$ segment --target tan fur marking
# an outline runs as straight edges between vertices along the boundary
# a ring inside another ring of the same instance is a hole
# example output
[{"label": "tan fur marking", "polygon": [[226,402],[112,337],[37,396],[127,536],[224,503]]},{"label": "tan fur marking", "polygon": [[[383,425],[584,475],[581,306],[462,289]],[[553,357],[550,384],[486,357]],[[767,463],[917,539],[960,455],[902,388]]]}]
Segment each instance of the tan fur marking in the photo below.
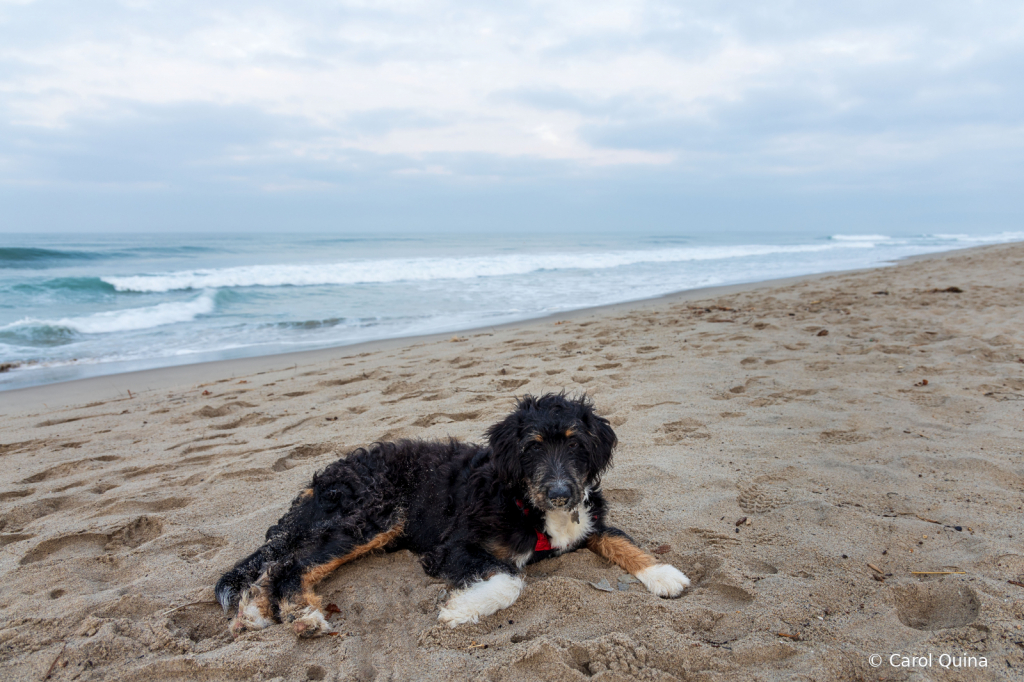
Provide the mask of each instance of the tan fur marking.
[{"label": "tan fur marking", "polygon": [[310,606],[318,610],[322,610],[322,600],[320,596],[316,594],[315,589],[311,586],[302,592],[302,598],[306,605]]},{"label": "tan fur marking", "polygon": [[492,540],[485,545],[487,551],[495,557],[501,560],[509,560],[513,555],[510,547],[496,540]]},{"label": "tan fur marking", "polygon": [[269,590],[265,589],[260,589],[253,600],[259,611],[264,617],[270,619],[272,616],[272,609],[269,598]]},{"label": "tan fur marking", "polygon": [[[283,621],[289,621],[289,615],[293,618],[295,613],[299,611],[307,605],[312,605],[316,608],[320,609],[319,598],[311,591],[307,594],[303,595],[301,600],[297,602],[286,600],[279,603],[279,610]],[[315,599],[317,603],[309,604],[309,597],[311,596]]]},{"label": "tan fur marking", "polygon": [[539,443],[543,443],[543,437],[542,435],[538,433],[539,434],[535,434],[530,438],[533,440]]},{"label": "tan fur marking", "polygon": [[302,576],[302,590],[308,601],[313,593],[313,588],[340,566],[364,555],[384,547],[395,538],[401,535],[404,525],[400,523],[386,531],[377,535],[369,542],[356,547],[346,555],[308,569]]},{"label": "tan fur marking", "polygon": [[602,557],[614,563],[624,570],[633,575],[656,564],[656,558],[644,552],[625,538],[616,536],[600,535],[593,535],[587,540],[587,545],[590,550]]},{"label": "tan fur marking", "polygon": [[300,494],[300,498],[304,500],[311,498],[314,494],[313,488],[308,488],[303,490]]},{"label": "tan fur marking", "polygon": [[566,438],[570,438],[576,435],[576,433],[573,428],[568,428],[565,432],[565,434]]}]

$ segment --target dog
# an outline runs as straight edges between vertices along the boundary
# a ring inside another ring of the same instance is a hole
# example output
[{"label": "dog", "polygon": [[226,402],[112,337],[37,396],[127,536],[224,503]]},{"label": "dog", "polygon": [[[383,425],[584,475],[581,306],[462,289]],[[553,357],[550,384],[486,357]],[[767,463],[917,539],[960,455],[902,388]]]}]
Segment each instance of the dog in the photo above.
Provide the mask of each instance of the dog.
[{"label": "dog", "polygon": [[527,564],[585,547],[635,576],[651,593],[668,598],[679,597],[690,582],[681,571],[641,550],[625,532],[606,524],[608,508],[600,487],[602,474],[610,467],[617,438],[607,419],[597,416],[589,398],[550,394],[521,397],[510,415],[486,430],[487,445],[448,441],[399,440],[357,449],[313,476],[311,484],[294,499],[288,512],[266,532],[266,543],[219,579],[214,591],[226,613],[236,612],[230,627],[233,635],[287,621],[301,637],[312,637],[332,632],[314,588],[338,567],[374,551],[408,549],[417,555],[426,574],[447,581],[454,589],[437,618],[451,627],[475,622],[515,603],[524,586],[522,569]]}]

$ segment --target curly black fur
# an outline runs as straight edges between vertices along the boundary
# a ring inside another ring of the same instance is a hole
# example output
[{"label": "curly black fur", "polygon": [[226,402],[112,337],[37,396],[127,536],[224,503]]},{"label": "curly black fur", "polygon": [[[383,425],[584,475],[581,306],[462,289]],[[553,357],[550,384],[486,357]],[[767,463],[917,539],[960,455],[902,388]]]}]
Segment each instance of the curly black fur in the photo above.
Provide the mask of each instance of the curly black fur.
[{"label": "curly black fur", "polygon": [[[499,572],[517,575],[522,565],[581,547],[590,535],[627,536],[605,524],[607,506],[600,489],[601,474],[610,466],[617,439],[607,420],[596,415],[588,398],[549,394],[522,397],[510,415],[487,430],[488,446],[450,441],[401,440],[357,449],[314,476],[309,488],[297,497],[286,514],[266,532],[266,544],[240,562],[217,582],[216,596],[226,610],[237,606],[241,593],[258,581],[269,593],[270,618],[281,620],[281,603],[293,603],[301,597],[303,576],[313,569],[345,556],[390,529],[401,528],[385,549],[408,549],[417,554],[426,573],[460,587]],[[580,510],[590,516],[590,532],[562,548],[534,551],[544,531],[545,514],[553,510]]]}]

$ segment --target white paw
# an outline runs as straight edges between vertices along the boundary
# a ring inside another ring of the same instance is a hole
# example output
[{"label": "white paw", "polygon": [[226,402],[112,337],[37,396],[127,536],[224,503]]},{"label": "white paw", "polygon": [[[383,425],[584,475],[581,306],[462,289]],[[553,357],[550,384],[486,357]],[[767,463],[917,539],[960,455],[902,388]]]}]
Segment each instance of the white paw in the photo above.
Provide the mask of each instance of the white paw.
[{"label": "white paw", "polygon": [[266,628],[272,624],[272,620],[266,616],[259,605],[266,602],[261,587],[253,586],[243,592],[239,602],[238,612],[230,627],[232,634],[236,636],[246,630],[257,630]]},{"label": "white paw", "polygon": [[640,571],[635,574],[650,592],[659,596],[672,598],[680,596],[684,589],[690,585],[690,580],[679,570],[668,564],[657,564]]},{"label": "white paw", "polygon": [[311,606],[307,606],[297,612],[292,623],[293,630],[298,636],[305,637],[314,637],[329,633],[334,630],[321,612],[317,609]]},{"label": "white paw", "polygon": [[523,589],[524,582],[521,577],[499,573],[486,580],[477,582],[468,587],[454,593],[439,613],[439,620],[453,628],[460,624],[469,622],[476,623],[480,617],[492,614],[513,604]]}]

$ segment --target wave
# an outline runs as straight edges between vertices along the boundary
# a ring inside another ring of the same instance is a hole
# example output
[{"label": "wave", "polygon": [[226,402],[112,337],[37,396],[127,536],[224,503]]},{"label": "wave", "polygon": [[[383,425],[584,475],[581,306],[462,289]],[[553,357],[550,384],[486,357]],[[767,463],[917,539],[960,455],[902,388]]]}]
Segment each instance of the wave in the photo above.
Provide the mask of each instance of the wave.
[{"label": "wave", "polygon": [[38,282],[16,284],[10,287],[12,290],[28,294],[44,291],[67,291],[75,293],[101,293],[112,294],[116,291],[113,286],[97,277],[69,277],[67,278],[56,278]]},{"label": "wave", "polygon": [[318,320],[292,321],[274,323],[270,326],[277,329],[306,331],[306,330],[330,328],[351,323],[350,319],[337,317]]},{"label": "wave", "polygon": [[937,234],[933,236],[937,238],[962,243],[965,245],[979,244],[990,244],[1011,242],[1018,241],[1024,241],[1024,232],[1005,232],[997,234],[983,235],[953,234]]},{"label": "wave", "polygon": [[116,252],[116,255],[134,256],[139,255],[173,256],[180,255],[200,255],[220,253],[224,249],[212,247],[189,245],[183,245],[181,246],[144,246],[124,248]]},{"label": "wave", "polygon": [[74,261],[91,261],[104,258],[104,254],[81,251],[66,251],[42,248],[22,247],[1,247],[0,252],[0,269],[23,269],[28,268],[37,269],[64,265]]},{"label": "wave", "polygon": [[911,236],[897,237],[885,235],[853,235],[837,234],[829,237],[830,241],[841,242],[857,242],[888,246],[904,246],[911,245],[925,247],[931,247],[956,248],[960,246],[966,247],[971,245],[995,243],[1004,243],[1024,240],[1024,232],[1014,231],[1005,231],[1001,233],[982,235],[934,233]]},{"label": "wave", "polygon": [[[30,320],[24,320],[0,328],[0,346],[5,345],[23,351],[28,348],[52,347],[65,345],[75,342],[80,336],[76,331],[70,328],[58,325],[42,324],[32,324]],[[17,353],[8,353],[5,357],[17,357]]]},{"label": "wave", "polygon": [[141,308],[126,309],[96,313],[86,316],[47,320],[28,318],[0,327],[0,338],[27,341],[32,345],[69,343],[79,335],[109,333],[142,330],[166,325],[191,321],[202,315],[211,314],[215,308],[214,293],[206,292],[197,298],[187,302],[169,302]]},{"label": "wave", "polygon": [[259,265],[218,269],[205,269],[136,276],[110,276],[100,278],[120,292],[162,293],[177,290],[244,287],[267,287],[369,284],[408,281],[452,280],[528,274],[532,272],[575,269],[596,270],[641,264],[719,260],[780,254],[812,253],[840,248],[873,248],[873,243],[854,242],[807,245],[751,245],[587,253],[513,254],[490,256],[366,260],[335,263]]},{"label": "wave", "polygon": [[885,235],[848,235],[838,234],[830,236],[830,239],[836,241],[859,242],[889,242],[893,240],[892,237]]}]

